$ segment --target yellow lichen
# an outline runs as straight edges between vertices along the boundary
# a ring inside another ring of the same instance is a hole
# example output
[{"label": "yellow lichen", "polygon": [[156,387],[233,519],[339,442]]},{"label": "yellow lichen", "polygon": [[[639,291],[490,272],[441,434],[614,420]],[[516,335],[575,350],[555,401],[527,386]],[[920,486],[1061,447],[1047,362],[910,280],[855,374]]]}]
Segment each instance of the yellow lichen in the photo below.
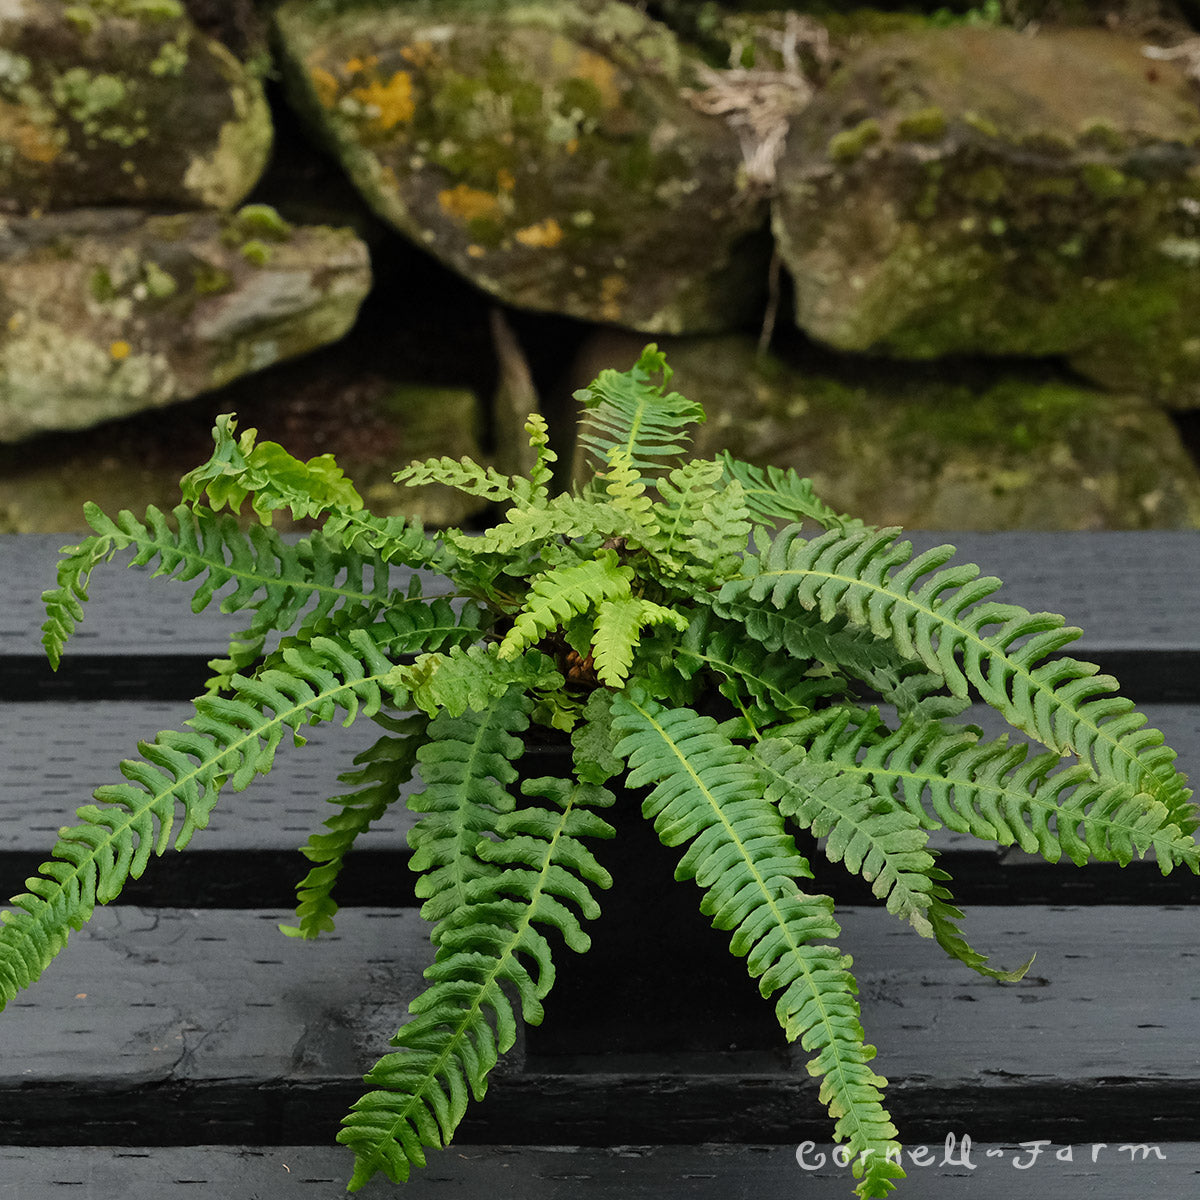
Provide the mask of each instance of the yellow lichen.
[{"label": "yellow lichen", "polygon": [[337,100],[340,89],[337,78],[325,68],[313,65],[309,70],[309,76],[318,100],[323,107],[330,108],[334,106]]},{"label": "yellow lichen", "polygon": [[515,187],[515,179],[511,171],[505,168],[500,168],[496,175],[497,187],[499,191],[509,192],[513,191]]},{"label": "yellow lichen", "polygon": [[594,86],[598,92],[602,106],[606,109],[618,108],[622,100],[622,93],[616,79],[617,69],[613,62],[590,50],[579,49],[575,56],[572,73],[574,77],[582,79]]},{"label": "yellow lichen", "polygon": [[602,278],[600,286],[601,314],[605,320],[618,321],[621,317],[620,298],[626,290],[627,284],[625,279],[618,275],[609,275]]},{"label": "yellow lichen", "polygon": [[424,69],[434,64],[439,57],[432,43],[428,41],[422,40],[401,48],[400,53],[403,58],[419,69]]},{"label": "yellow lichen", "polygon": [[128,357],[132,350],[131,344],[124,340],[114,340],[109,347],[109,353],[111,358],[115,361],[121,361]]},{"label": "yellow lichen", "polygon": [[351,95],[366,107],[374,125],[383,131],[390,131],[398,125],[410,121],[415,111],[415,103],[413,98],[412,77],[407,71],[397,71],[386,83],[377,79],[351,90]]},{"label": "yellow lichen", "polygon": [[563,229],[555,218],[551,217],[540,222],[515,231],[514,238],[523,245],[532,248],[552,248],[556,246],[562,241],[564,234]]},{"label": "yellow lichen", "polygon": [[438,196],[439,205],[444,213],[459,220],[467,221],[484,218],[493,218],[499,216],[499,204],[496,196],[463,183],[452,188],[441,191]]},{"label": "yellow lichen", "polygon": [[477,244],[472,243],[467,246],[466,250],[467,256],[476,260],[485,256],[486,252],[485,248]]}]

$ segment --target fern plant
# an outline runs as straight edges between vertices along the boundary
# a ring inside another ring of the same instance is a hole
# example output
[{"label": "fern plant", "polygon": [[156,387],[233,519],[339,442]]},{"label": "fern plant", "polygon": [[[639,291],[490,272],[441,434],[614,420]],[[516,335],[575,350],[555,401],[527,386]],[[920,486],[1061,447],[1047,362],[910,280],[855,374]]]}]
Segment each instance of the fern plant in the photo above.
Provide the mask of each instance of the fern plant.
[{"label": "fern plant", "polygon": [[[831,899],[806,890],[813,846],[867,881],[887,909],[969,968],[998,979],[1017,979],[968,943],[947,875],[927,839],[941,827],[1059,859],[1121,863],[1152,852],[1162,870],[1200,868],[1191,795],[1163,739],[1096,668],[1061,653],[1080,631],[995,598],[1000,584],[942,547],[917,555],[896,529],[874,529],[832,511],[795,472],[753,467],[730,456],[680,461],[701,408],[670,390],[666,359],[651,345],[629,372],[606,371],[581,393],[581,439],[595,473],[580,489],[557,491],[546,425],[536,414],[526,424],[535,463],[528,477],[509,477],[466,459],[414,463],[396,477],[411,486],[437,481],[504,507],[486,533],[426,532],[408,521],[372,517],[329,455],[304,463],[221,417],[211,460],[184,477],[173,514],[86,511],[93,534],[64,553],[45,607],[44,644],[54,665],[82,614],[91,572],[119,552],[194,587],[196,610],[214,601],[246,618],[183,729],[164,731],[119,766],[125,781],[101,787],[0,923],[0,1002],[31,984],[99,904],[206,825],[222,788],[238,792],[271,768],[277,749],[319,721],[374,721],[379,739],[358,759],[332,815],[303,848],[313,867],[299,885],[295,937],[314,938],[334,927],[336,885],[349,850],[417,777],[410,860],[433,947],[426,986],[338,1135],[354,1154],[351,1191],[380,1171],[399,1182],[448,1140],[524,1021],[540,1021],[561,946],[580,953],[610,877],[603,864],[614,778],[645,792],[641,810],[663,844],[679,851],[676,877],[699,888],[699,905],[773,1005],[785,1038],[799,1041],[864,1198],[886,1196],[902,1176],[896,1142]],[[520,779],[519,761],[536,725],[570,735],[570,765],[559,775]],[[988,738],[963,715],[973,701],[993,706],[1023,738]],[[272,513],[284,509],[318,523],[311,536],[285,541],[271,529]],[[392,564],[418,569],[409,587],[393,587]],[[235,515],[247,500],[259,521],[245,532]]]}]

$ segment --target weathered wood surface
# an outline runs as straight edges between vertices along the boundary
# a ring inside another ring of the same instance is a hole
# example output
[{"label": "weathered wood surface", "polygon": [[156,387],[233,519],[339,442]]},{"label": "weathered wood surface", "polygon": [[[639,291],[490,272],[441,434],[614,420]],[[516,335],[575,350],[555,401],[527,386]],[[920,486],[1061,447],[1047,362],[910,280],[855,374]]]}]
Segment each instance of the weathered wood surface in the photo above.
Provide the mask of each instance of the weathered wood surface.
[{"label": "weathered wood surface", "polygon": [[[366,724],[321,729],[246,792],[225,797],[186,853],[168,856],[78,935],[42,980],[0,1016],[0,1199],[155,1197],[201,1186],[217,1197],[337,1196],[349,1169],[346,1154],[331,1144],[338,1120],[405,1011],[429,955],[405,866],[405,812],[371,836],[347,882],[337,934],[316,944],[285,940],[276,930],[305,862],[294,849],[321,819],[338,774],[373,736]],[[832,889],[862,992],[863,1019],[905,1140],[934,1148],[910,1173],[907,1195],[987,1200],[1052,1193],[1062,1198],[1193,1194],[1200,1161],[1200,988],[1196,878],[1138,863],[1128,869],[1055,867],[950,837],[941,842],[973,944],[1005,966],[1038,955],[1022,983],[1001,986],[977,977],[880,911],[835,868],[817,880]],[[631,834],[609,847],[617,883],[585,959],[565,961],[542,1028],[529,1030],[456,1141],[399,1195],[639,1197],[850,1196],[847,1173],[797,1164],[796,1145],[829,1136],[810,1078],[724,942],[695,911],[694,889],[671,881],[672,854]],[[184,719],[205,665],[241,621],[214,611],[193,617],[186,587],[113,566],[95,573],[92,605],[57,677],[40,662],[40,601],[62,538],[0,538],[0,892],[10,896],[49,848],[57,829],[143,738]],[[1006,580],[1003,599],[1062,612],[1086,631],[1071,652],[1113,669],[1194,774],[1200,750],[1200,534],[1030,535],[918,536],[919,545],[955,541],[967,556]],[[972,1163],[939,1163],[947,1134],[974,1139]],[[1027,1168],[1020,1143],[1049,1142]],[[638,958],[627,955],[631,922],[642,944]],[[654,904],[655,922],[636,916],[636,904]],[[377,1180],[364,1195],[398,1194]]]}]

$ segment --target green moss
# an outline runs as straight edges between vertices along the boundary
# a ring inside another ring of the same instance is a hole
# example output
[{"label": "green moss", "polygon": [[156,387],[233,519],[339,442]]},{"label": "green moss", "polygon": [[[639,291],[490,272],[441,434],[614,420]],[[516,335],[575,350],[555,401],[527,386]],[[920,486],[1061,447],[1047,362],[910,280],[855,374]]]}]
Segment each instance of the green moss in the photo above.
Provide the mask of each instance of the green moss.
[{"label": "green moss", "polygon": [[266,204],[249,204],[239,209],[232,219],[232,225],[241,237],[261,239],[277,242],[286,242],[292,237],[293,226],[281,216],[274,207]]},{"label": "green moss", "polygon": [[233,277],[228,271],[210,263],[201,261],[194,263],[192,267],[193,289],[198,296],[219,294],[230,290],[233,285]]},{"label": "green moss", "polygon": [[1084,185],[1095,199],[1103,201],[1115,199],[1125,195],[1135,182],[1122,172],[1113,167],[1099,163],[1085,163],[1080,166],[1080,176]]},{"label": "green moss", "polygon": [[177,291],[178,285],[174,277],[156,263],[148,260],[143,266],[142,274],[145,287],[149,296],[157,300],[162,300],[170,297]]},{"label": "green moss", "polygon": [[936,106],[929,106],[902,117],[897,126],[897,135],[901,140],[926,142],[940,140],[945,134],[948,123],[945,114],[941,108]]},{"label": "green moss", "polygon": [[72,6],[77,9],[91,10],[102,15],[132,18],[155,22],[181,19],[187,14],[181,0],[86,0],[86,3]]},{"label": "green moss", "polygon": [[988,164],[955,178],[954,191],[964,199],[977,204],[994,205],[1005,195],[1008,185],[1006,178],[1002,170],[996,164]]},{"label": "green moss", "polygon": [[241,255],[247,262],[256,267],[264,267],[269,264],[273,256],[272,248],[263,242],[256,240],[251,240],[244,243],[240,249]]},{"label": "green moss", "polygon": [[1127,150],[1129,146],[1128,139],[1106,118],[1092,118],[1082,123],[1079,132],[1079,141],[1082,146],[1103,150],[1113,153],[1121,153]]},{"label": "green moss", "polygon": [[177,38],[170,42],[164,42],[158,53],[148,66],[150,74],[160,77],[175,77],[181,75],[188,63],[187,32],[183,31]]},{"label": "green moss", "polygon": [[863,152],[882,138],[882,129],[877,118],[870,117],[865,119],[852,128],[841,131],[830,138],[827,149],[829,157],[838,163],[849,163],[860,157]]},{"label": "green moss", "polygon": [[77,121],[86,124],[100,114],[105,113],[119,106],[126,98],[127,90],[123,81],[115,76],[103,73],[94,74],[82,66],[70,68],[53,81],[52,94],[55,103]]},{"label": "green moss", "polygon": [[989,119],[972,110],[969,110],[963,113],[962,118],[965,124],[977,132],[990,139],[999,139],[1001,135],[1000,128]]},{"label": "green moss", "polygon": [[110,272],[104,267],[98,266],[89,274],[88,285],[89,291],[94,300],[100,303],[109,303],[116,297],[117,292],[112,280]]}]

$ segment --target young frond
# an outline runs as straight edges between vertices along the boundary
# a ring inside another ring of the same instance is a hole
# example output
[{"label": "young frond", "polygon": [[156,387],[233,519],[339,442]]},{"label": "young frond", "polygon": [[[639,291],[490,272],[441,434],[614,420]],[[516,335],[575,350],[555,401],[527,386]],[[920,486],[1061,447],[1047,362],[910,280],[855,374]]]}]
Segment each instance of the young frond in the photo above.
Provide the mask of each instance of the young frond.
[{"label": "young frond", "polygon": [[640,527],[630,514],[614,506],[597,505],[566,494],[554,497],[543,506],[508,509],[503,520],[480,535],[455,535],[449,539],[462,555],[481,559],[486,555],[509,556],[526,546],[542,546],[556,538],[580,539],[595,536],[605,539],[619,537],[637,542]]},{"label": "young frond", "polygon": [[619,511],[627,514],[637,532],[637,541],[643,542],[654,537],[658,530],[653,514],[653,505],[646,493],[646,486],[633,465],[629,451],[623,447],[616,447],[609,451],[607,465],[603,472],[597,475],[596,482],[602,486],[610,504]]},{"label": "young frond", "polygon": [[498,645],[493,644],[452,647],[447,653],[422,655],[410,666],[400,668],[396,676],[411,695],[413,703],[432,716],[442,711],[459,717],[468,709],[480,712],[515,685],[528,692],[553,691],[561,687],[563,680],[550,659],[536,650],[527,650],[520,656],[501,659]]},{"label": "young frond", "polygon": [[466,456],[458,460],[443,456],[413,463],[393,476],[395,483],[410,487],[417,487],[438,484],[449,487],[471,496],[477,496],[493,503],[511,502],[526,506],[532,502],[537,490],[535,484],[529,478],[504,475],[492,467],[479,465]]},{"label": "young frond", "polygon": [[525,607],[517,616],[512,627],[501,642],[499,653],[502,659],[513,658],[552,630],[565,624],[575,617],[590,611],[603,601],[630,598],[633,570],[618,563],[617,555],[612,550],[603,550],[596,557],[537,576],[533,581]]},{"label": "young frond", "polygon": [[726,484],[737,482],[743,489],[746,504],[753,518],[766,523],[814,521],[825,529],[847,532],[866,528],[861,520],[838,514],[815,495],[811,481],[798,475],[795,470],[769,466],[765,469],[743,462],[724,451],[717,460],[721,465]]},{"label": "young frond", "polygon": [[280,445],[269,441],[255,444],[257,431],[250,428],[235,438],[237,423],[233,413],[219,416],[213,430],[214,453],[208,462],[186,474],[179,483],[184,502],[198,504],[207,496],[209,506],[216,512],[227,506],[236,514],[247,497],[261,524],[270,525],[275,511],[289,509],[294,519],[317,517],[331,510],[359,510],[364,506],[361,498],[331,454],[320,455],[304,462],[295,458]]},{"label": "young frond", "polygon": [[618,754],[628,759],[630,786],[654,785],[642,807],[662,842],[670,847],[690,843],[675,872],[678,878],[692,878],[705,892],[701,907],[717,928],[731,930],[731,952],[745,957],[764,997],[782,991],[775,1008],[786,1035],[814,1053],[807,1069],[821,1079],[820,1098],[835,1119],[835,1137],[847,1142],[862,1197],[884,1197],[903,1173],[897,1161],[896,1131],[881,1103],[885,1080],[869,1068],[875,1049],[865,1044],[848,959],[828,942],[839,935],[830,898],[804,894],[795,881],[811,876],[808,865],[786,832],[778,809],[764,798],[760,773],[746,751],[722,737],[714,720],[685,709],[666,709],[637,691],[619,693],[612,702]]},{"label": "young frond", "polygon": [[721,601],[768,603],[786,614],[810,612],[825,622],[845,618],[855,627],[892,641],[902,656],[941,676],[951,694],[965,699],[973,690],[1012,724],[1059,754],[1076,753],[1104,781],[1146,792],[1163,802],[1170,821],[1189,833],[1197,826],[1185,779],[1173,769],[1174,754],[1126,698],[1114,695],[1116,680],[1096,674],[1095,666],[1056,654],[1079,634],[1055,614],[1036,613],[990,599],[1001,583],[992,577],[980,578],[974,564],[942,568],[953,555],[952,547],[940,547],[915,556],[909,543],[897,540],[895,531],[826,534],[806,542],[794,526],[779,535],[759,561],[748,560],[745,577],[725,584]]},{"label": "young frond", "polygon": [[621,687],[628,676],[642,629],[647,626],[669,625],[680,632],[688,627],[688,621],[682,614],[642,598],[626,597],[602,602],[597,609],[593,632],[592,645],[597,676],[602,683],[611,687]]},{"label": "young frond", "polygon": [[[579,440],[591,456],[593,470],[603,471],[614,448],[625,451],[633,468],[642,475],[652,472],[668,461],[682,454],[690,437],[687,428],[704,420],[704,410],[678,393],[664,391],[673,373],[655,345],[647,345],[634,368],[626,372],[604,369],[590,386],[575,393],[582,406]],[[656,375],[662,375],[662,383],[652,382]]]}]

